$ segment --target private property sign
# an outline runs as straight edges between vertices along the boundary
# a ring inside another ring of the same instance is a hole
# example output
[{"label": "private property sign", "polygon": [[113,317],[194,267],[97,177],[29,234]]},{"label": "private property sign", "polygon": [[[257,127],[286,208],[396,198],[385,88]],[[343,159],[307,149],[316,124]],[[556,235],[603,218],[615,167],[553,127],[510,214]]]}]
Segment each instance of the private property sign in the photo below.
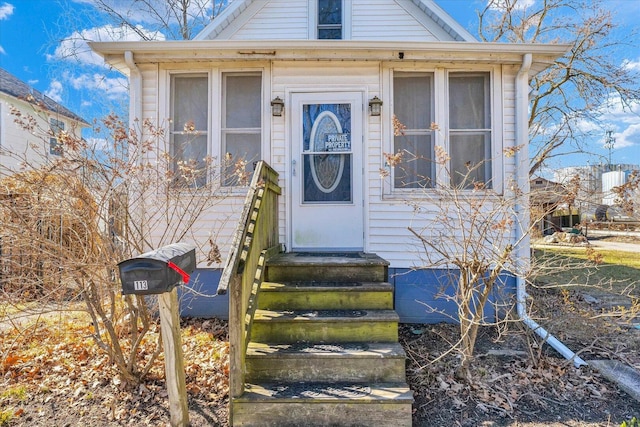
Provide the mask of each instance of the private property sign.
[{"label": "private property sign", "polygon": [[326,140],[325,147],[326,151],[331,152],[343,152],[351,150],[351,142],[349,133],[334,133],[330,134],[326,134]]}]

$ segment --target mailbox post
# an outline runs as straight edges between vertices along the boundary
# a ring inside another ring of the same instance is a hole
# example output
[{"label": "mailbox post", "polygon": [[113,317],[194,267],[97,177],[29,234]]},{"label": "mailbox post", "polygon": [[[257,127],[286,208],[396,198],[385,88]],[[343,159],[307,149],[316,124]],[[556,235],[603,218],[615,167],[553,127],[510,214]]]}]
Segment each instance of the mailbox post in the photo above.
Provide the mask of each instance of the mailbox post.
[{"label": "mailbox post", "polygon": [[123,261],[118,264],[122,286],[122,293],[139,295],[158,294],[159,310],[161,325],[161,331],[165,356],[165,369],[167,389],[169,398],[171,423],[172,427],[185,427],[189,425],[188,407],[180,328],[179,309],[176,286],[187,283],[196,265],[195,256],[195,246],[182,243],[176,243],[141,255],[137,257]]}]

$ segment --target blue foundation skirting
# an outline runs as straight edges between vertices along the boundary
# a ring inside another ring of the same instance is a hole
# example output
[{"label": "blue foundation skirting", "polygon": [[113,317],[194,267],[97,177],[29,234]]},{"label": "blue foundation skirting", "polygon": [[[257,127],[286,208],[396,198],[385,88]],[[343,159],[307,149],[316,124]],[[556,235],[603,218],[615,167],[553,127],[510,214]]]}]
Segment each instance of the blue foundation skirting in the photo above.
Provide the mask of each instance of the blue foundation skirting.
[{"label": "blue foundation skirting", "polygon": [[[394,296],[395,308],[402,323],[416,323],[427,324],[444,322],[449,323],[457,323],[457,306],[450,298],[453,293],[452,282],[456,277],[457,270],[429,269],[419,270],[396,268],[389,268],[389,280],[394,286],[395,292]],[[217,287],[222,273],[222,269],[196,269],[187,285],[178,288],[181,315],[187,317],[228,319],[228,295],[216,295]],[[493,293],[490,304],[485,307],[485,318],[489,323],[499,317],[503,317],[508,310],[514,307],[516,282],[514,275],[506,273],[500,276],[499,283]]]}]

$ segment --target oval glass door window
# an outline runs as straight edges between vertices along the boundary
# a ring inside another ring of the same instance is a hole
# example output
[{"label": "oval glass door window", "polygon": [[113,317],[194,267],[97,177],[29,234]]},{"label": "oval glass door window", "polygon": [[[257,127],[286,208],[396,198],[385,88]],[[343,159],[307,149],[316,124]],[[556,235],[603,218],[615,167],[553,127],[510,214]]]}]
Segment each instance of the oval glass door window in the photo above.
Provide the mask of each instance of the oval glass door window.
[{"label": "oval glass door window", "polygon": [[351,104],[311,104],[303,106],[304,121],[303,161],[304,203],[346,203],[352,201],[351,175],[352,152],[351,147]]},{"label": "oval glass door window", "polygon": [[[334,191],[338,185],[344,169],[345,157],[341,154],[316,154],[311,157],[311,172],[314,182],[319,190],[325,193],[330,193]],[[315,120],[310,137],[313,152],[330,152],[327,144],[329,136],[342,134],[342,128],[338,119],[335,114],[330,111],[323,111]]]}]

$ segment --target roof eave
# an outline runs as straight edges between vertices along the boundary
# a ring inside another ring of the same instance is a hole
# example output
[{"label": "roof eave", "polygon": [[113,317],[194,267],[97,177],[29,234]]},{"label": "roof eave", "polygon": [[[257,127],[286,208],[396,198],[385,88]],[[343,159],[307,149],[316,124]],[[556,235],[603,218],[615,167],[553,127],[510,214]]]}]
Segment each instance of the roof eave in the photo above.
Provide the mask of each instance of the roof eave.
[{"label": "roof eave", "polygon": [[91,48],[105,58],[106,62],[128,75],[128,69],[123,59],[124,53],[128,51],[133,52],[136,63],[177,62],[193,62],[223,60],[353,60],[398,61],[427,60],[435,62],[451,61],[462,62],[480,61],[486,63],[519,64],[523,54],[533,54],[533,71],[539,71],[545,68],[567,52],[571,46],[564,44],[519,44],[472,42],[402,42],[368,41],[284,40],[252,40],[230,41],[193,40],[189,41],[104,42],[90,42]]}]

